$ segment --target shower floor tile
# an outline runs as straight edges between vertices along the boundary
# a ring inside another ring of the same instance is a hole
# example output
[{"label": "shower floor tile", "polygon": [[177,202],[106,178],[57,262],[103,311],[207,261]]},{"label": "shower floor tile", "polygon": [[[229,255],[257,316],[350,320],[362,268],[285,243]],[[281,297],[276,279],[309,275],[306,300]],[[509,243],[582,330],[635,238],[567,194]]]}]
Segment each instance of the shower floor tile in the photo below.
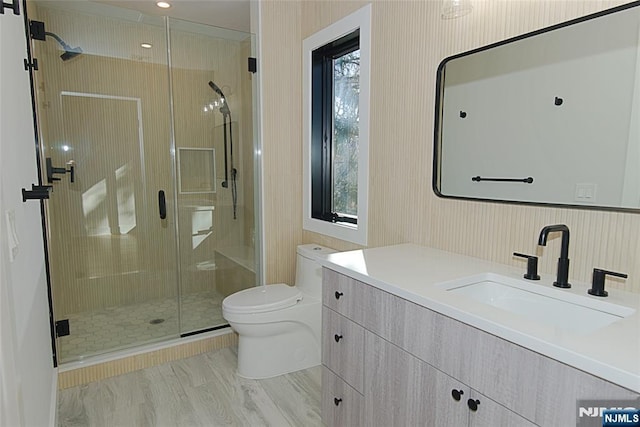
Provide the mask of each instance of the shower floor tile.
[{"label": "shower floor tile", "polygon": [[135,305],[108,308],[97,311],[68,315],[70,335],[58,338],[57,343],[58,359],[61,363],[82,360],[87,357],[173,338],[185,333],[222,325],[226,323],[222,315],[221,303],[224,296],[215,291],[210,291],[183,296],[181,309],[182,327],[179,331],[178,318],[177,299],[173,298],[151,301]]}]

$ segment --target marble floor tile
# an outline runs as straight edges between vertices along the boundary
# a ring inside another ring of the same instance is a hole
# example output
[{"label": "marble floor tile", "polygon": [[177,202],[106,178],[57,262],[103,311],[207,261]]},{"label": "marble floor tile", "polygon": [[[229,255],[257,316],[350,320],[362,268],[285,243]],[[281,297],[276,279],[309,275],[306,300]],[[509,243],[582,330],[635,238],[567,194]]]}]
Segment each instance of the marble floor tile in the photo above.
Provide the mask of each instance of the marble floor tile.
[{"label": "marble floor tile", "polygon": [[320,411],[321,375],[320,366],[265,380],[251,380],[238,377],[235,373],[237,358],[235,348],[226,348],[220,350],[176,361],[93,383],[60,391],[58,397],[58,427],[68,427],[155,426],[159,427],[188,426],[272,426],[276,427],[299,426],[321,426]]}]

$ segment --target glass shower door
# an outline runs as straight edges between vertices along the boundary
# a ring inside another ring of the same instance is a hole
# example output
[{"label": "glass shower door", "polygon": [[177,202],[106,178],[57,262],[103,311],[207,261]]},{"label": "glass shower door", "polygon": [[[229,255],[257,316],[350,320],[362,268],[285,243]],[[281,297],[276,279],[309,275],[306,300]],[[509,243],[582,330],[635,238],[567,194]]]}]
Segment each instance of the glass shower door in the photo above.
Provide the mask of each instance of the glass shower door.
[{"label": "glass shower door", "polygon": [[227,295],[256,285],[255,238],[253,104],[252,75],[247,68],[247,59],[253,55],[254,39],[252,34],[170,19],[169,24],[171,54],[170,64],[173,100],[174,131],[177,156],[179,226],[181,306],[181,334],[187,335],[197,331],[215,329],[226,325],[221,312],[221,301]]},{"label": "glass shower door", "polygon": [[[31,43],[41,69],[36,74],[37,101],[42,165],[49,165],[48,178],[53,188],[48,204],[49,253],[54,315],[58,332],[57,347],[59,363],[80,360],[86,357],[179,336],[178,279],[174,175],[171,141],[171,122],[165,22],[160,18],[140,18],[140,14],[112,13],[113,8],[95,4],[78,4],[83,10],[75,10],[73,2],[38,2],[29,4],[29,18],[45,22],[47,32],[56,35]],[[140,47],[141,41],[153,44],[152,53]],[[66,51],[69,46],[77,46],[72,57]],[[57,40],[64,40],[67,48]]]}]

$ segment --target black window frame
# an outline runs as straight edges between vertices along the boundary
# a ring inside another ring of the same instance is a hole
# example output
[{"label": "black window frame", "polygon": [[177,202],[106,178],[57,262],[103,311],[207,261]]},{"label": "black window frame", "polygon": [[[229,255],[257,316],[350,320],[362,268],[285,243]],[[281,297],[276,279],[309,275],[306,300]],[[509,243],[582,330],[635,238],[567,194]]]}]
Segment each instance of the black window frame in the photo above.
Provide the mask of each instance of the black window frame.
[{"label": "black window frame", "polygon": [[335,223],[337,222],[357,224],[357,216],[345,216],[332,211],[332,171],[333,121],[334,95],[333,85],[334,69],[333,60],[360,49],[360,29],[356,30],[336,40],[312,51],[311,118],[311,142],[310,146],[311,166],[311,217],[317,219]]}]

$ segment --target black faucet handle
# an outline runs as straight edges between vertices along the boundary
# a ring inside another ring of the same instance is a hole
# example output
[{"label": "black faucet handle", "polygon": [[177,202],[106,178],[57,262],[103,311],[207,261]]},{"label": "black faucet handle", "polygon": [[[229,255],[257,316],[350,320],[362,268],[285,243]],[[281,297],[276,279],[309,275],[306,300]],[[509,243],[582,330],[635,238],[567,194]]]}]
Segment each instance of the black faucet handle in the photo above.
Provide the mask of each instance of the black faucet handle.
[{"label": "black faucet handle", "polygon": [[592,287],[588,290],[588,294],[600,297],[607,297],[608,293],[605,289],[605,277],[608,275],[622,278],[627,279],[628,275],[624,273],[620,273],[601,269],[595,268],[593,270],[592,283]]},{"label": "black faucet handle", "polygon": [[540,280],[540,277],[537,272],[538,262],[538,257],[536,256],[530,255],[514,252],[513,255],[519,257],[527,259],[527,270],[526,274],[524,274],[523,278],[530,280]]}]

